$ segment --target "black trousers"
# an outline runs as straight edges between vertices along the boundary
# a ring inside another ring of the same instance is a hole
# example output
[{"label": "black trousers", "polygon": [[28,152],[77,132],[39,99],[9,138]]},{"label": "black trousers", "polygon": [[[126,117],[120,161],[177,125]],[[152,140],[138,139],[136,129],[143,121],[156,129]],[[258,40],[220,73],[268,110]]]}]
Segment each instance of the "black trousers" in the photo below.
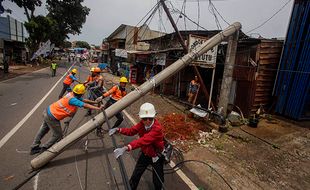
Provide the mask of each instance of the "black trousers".
[{"label": "black trousers", "polygon": [[69,87],[70,89],[70,85],[68,85],[63,83],[63,87],[62,90],[59,95],[59,99],[61,99],[67,90]]},{"label": "black trousers", "polygon": [[52,69],[52,77],[56,76],[56,69]]},{"label": "black trousers", "polygon": [[[115,128],[119,126],[122,122],[124,120],[123,115],[121,112],[119,112],[114,116],[118,119],[117,120],[114,124],[112,128]],[[109,99],[105,105],[104,104],[104,109],[106,109],[116,102],[115,100]]]},{"label": "black trousers", "polygon": [[162,157],[160,157],[154,164],[151,157],[147,156],[143,153],[141,152],[130,180],[129,182],[132,190],[136,190],[139,183],[140,179],[142,175],[149,165],[152,165],[152,168],[153,182],[155,190],[161,190],[164,182],[164,170],[163,172],[164,158]]}]

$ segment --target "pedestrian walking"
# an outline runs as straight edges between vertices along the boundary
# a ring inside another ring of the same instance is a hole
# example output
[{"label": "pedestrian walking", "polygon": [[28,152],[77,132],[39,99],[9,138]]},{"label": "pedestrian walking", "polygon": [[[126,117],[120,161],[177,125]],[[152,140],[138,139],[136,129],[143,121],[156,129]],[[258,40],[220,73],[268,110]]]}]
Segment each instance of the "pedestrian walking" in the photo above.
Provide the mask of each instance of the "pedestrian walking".
[{"label": "pedestrian walking", "polygon": [[[125,77],[121,77],[119,81],[119,85],[116,85],[106,92],[101,96],[96,99],[96,102],[101,102],[103,98],[104,96],[104,98],[109,96],[110,97],[106,104],[104,105],[104,109],[106,109],[115,103],[122,98],[127,94],[126,89],[126,85],[128,82],[127,78]],[[117,119],[117,120],[113,126],[113,128],[118,127],[122,122],[124,120],[121,112],[120,112],[115,115]]]},{"label": "pedestrian walking", "polygon": [[200,85],[198,79],[198,78],[196,75],[195,78],[191,81],[189,85],[188,96],[188,102],[192,104],[196,104],[195,103],[198,93]]},{"label": "pedestrian walking", "polygon": [[52,77],[56,76],[56,70],[58,66],[57,63],[53,62],[51,64]]},{"label": "pedestrian walking", "polygon": [[[82,84],[78,84],[73,88],[73,92],[70,92],[62,98],[56,102],[50,105],[43,113],[43,122],[37,134],[31,147],[30,153],[31,155],[45,151],[55,143],[61,139],[63,135],[60,121],[68,117],[72,117],[76,113],[77,109],[82,107],[97,110],[101,110],[103,106],[99,107],[90,104],[96,104],[96,102],[87,99],[83,99],[82,97],[86,90],[85,86]],[[40,147],[41,139],[51,130],[53,134],[49,140],[44,144]]]},{"label": "pedestrian walking", "polygon": [[132,175],[129,182],[132,190],[136,190],[138,186],[140,179],[142,175],[149,165],[153,166],[152,167],[153,177],[153,182],[155,190],[161,190],[164,182],[164,173],[163,169],[165,157],[161,154],[164,149],[164,137],[163,130],[161,126],[155,117],[156,113],[154,106],[150,103],[145,103],[141,105],[140,110],[138,115],[142,119],[139,123],[135,125],[130,128],[114,128],[109,130],[109,135],[111,136],[116,133],[119,133],[128,136],[132,136],[138,134],[140,138],[134,140],[124,147],[115,149],[114,151],[116,159],[117,158],[125,153],[123,152],[130,151],[136,149],[141,148],[141,152]]},{"label": "pedestrian walking", "polygon": [[71,88],[70,85],[75,81],[79,82],[80,83],[76,77],[75,76],[77,72],[77,69],[73,68],[75,69],[72,69],[70,73],[68,74],[63,82],[63,86],[62,90],[59,95],[59,99],[61,99],[65,93],[66,91],[71,92]]}]

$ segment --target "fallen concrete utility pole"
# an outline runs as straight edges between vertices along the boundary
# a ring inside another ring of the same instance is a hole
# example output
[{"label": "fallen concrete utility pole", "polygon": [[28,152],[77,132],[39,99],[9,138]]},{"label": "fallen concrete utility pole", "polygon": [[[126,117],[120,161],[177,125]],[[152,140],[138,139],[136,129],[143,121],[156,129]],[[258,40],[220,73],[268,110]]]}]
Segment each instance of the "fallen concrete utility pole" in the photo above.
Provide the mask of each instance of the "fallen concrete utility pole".
[{"label": "fallen concrete utility pole", "polygon": [[[236,22],[221,32],[211,38],[191,52],[185,55],[181,58],[165,69],[156,75],[150,80],[144,83],[133,91],[117,102],[105,110],[108,118],[112,117],[117,113],[124,109],[128,106],[133,103],[162,82],[172,76],[186,66],[197,57],[201,55],[220,43],[224,40],[229,36],[240,30],[241,26],[240,22]],[[98,115],[71,133],[46,151],[41,154],[35,158],[31,161],[31,165],[33,169],[38,169],[46,164],[71,145],[81,139],[96,128],[97,126],[101,125],[106,121],[102,114],[98,114]]]}]

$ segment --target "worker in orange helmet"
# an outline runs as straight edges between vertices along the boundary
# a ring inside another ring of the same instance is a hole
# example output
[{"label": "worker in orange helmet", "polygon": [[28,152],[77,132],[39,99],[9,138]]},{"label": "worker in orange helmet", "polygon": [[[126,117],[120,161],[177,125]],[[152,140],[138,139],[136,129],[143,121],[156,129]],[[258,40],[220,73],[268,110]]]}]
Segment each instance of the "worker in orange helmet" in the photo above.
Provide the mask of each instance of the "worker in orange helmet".
[{"label": "worker in orange helmet", "polygon": [[[109,90],[103,94],[103,95],[96,99],[96,102],[101,102],[103,98],[104,96],[104,98],[109,96],[110,97],[104,107],[105,109],[115,103],[122,98],[127,94],[126,89],[126,85],[128,82],[127,78],[125,77],[121,77],[119,81],[119,85],[116,85],[114,86]],[[124,120],[121,112],[120,112],[115,115],[117,119],[117,120],[113,126],[113,128],[118,127],[122,122]]]},{"label": "worker in orange helmet", "polygon": [[61,99],[65,93],[66,91],[71,92],[71,88],[70,86],[74,81],[78,81],[76,82],[80,83],[76,77],[75,76],[77,72],[77,69],[73,68],[75,69],[72,69],[70,73],[68,74],[63,82],[63,88],[59,95],[59,99]]},{"label": "worker in orange helmet", "polygon": [[[64,97],[50,105],[43,113],[44,120],[37,134],[31,147],[30,153],[31,155],[45,151],[55,143],[61,139],[63,135],[60,121],[68,117],[72,117],[76,112],[79,107],[89,108],[90,109],[101,110],[104,106],[98,107],[90,104],[96,104],[96,102],[87,99],[83,99],[82,97],[86,90],[85,86],[82,84],[78,84],[73,88],[73,92],[70,92],[64,96]],[[53,133],[50,139],[44,145],[40,146],[41,140],[49,131],[51,129]]]}]

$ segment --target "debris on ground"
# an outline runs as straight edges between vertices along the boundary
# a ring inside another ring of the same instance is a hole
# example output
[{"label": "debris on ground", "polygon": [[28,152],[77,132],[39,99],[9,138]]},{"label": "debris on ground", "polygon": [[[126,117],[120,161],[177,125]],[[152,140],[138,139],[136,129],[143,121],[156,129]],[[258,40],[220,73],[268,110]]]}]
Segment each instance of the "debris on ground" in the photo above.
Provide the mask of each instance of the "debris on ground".
[{"label": "debris on ground", "polygon": [[203,145],[203,146],[207,144],[207,143],[213,139],[218,138],[220,138],[220,133],[216,130],[212,129],[211,132],[209,132],[199,131],[199,138],[197,142],[201,145]]},{"label": "debris on ground", "polygon": [[227,117],[228,121],[230,122],[231,126],[239,126],[243,124],[243,122],[241,118],[240,114],[239,114],[236,112],[232,111]]},{"label": "debris on ground", "polygon": [[189,118],[184,114],[179,114],[173,113],[171,114],[167,114],[162,116],[158,118],[159,121],[162,125],[164,129],[164,133],[167,138],[172,141],[175,140],[197,140],[199,131],[208,131],[209,129],[205,123],[197,121],[191,118]]}]

